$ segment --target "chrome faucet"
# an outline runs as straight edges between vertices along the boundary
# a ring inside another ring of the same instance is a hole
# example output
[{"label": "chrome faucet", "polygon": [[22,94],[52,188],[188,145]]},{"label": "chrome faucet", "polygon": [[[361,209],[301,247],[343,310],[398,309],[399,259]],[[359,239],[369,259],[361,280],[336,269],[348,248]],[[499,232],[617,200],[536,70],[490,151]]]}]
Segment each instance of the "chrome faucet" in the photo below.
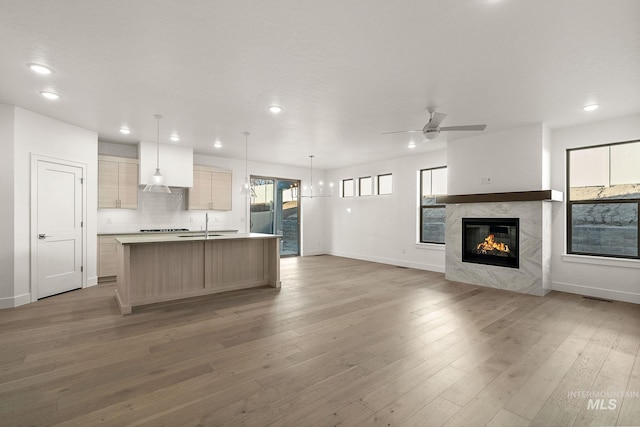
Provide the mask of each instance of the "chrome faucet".
[{"label": "chrome faucet", "polygon": [[205,215],[205,238],[208,239],[209,235],[208,225],[209,219],[208,211]]}]

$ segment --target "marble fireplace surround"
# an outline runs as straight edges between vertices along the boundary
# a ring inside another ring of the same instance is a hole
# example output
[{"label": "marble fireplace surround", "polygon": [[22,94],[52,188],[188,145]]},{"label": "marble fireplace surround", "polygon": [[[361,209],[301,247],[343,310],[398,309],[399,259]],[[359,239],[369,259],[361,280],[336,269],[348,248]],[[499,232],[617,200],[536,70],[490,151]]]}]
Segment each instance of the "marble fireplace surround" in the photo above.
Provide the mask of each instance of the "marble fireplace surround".
[{"label": "marble fireplace surround", "polygon": [[[538,191],[445,196],[438,199],[438,203],[446,203],[445,247],[445,277],[449,280],[542,296],[551,290],[550,269],[551,235],[551,201],[562,201],[562,193],[551,190]],[[520,263],[519,268],[512,268],[462,262],[462,218],[519,218],[520,236],[519,246]]]}]

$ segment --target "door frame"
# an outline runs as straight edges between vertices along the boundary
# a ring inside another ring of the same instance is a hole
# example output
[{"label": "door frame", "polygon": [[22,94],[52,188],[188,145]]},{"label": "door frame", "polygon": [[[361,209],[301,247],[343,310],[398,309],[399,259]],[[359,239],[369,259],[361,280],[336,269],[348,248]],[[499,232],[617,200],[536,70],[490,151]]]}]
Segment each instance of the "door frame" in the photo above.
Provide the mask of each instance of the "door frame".
[{"label": "door frame", "polygon": [[[281,255],[281,258],[301,256],[302,252],[302,232],[301,228],[302,220],[301,195],[299,190],[297,196],[297,207],[298,213],[297,230],[298,252],[297,254]],[[250,181],[254,179],[274,180],[274,194],[277,190],[277,181],[294,181],[298,183],[298,189],[301,184],[301,180],[296,178],[288,178],[260,175],[250,175],[249,177]],[[251,206],[252,200],[249,200],[248,207],[248,229],[251,230]],[[273,222],[275,227],[275,210]],[[282,241],[280,245],[284,245]]]},{"label": "door frame", "polygon": [[30,210],[30,273],[30,285],[31,303],[38,300],[38,250],[37,224],[38,214],[38,163],[41,161],[73,167],[77,167],[82,169],[82,176],[84,185],[82,185],[82,203],[81,203],[83,227],[82,226],[81,240],[82,248],[81,252],[83,269],[82,274],[82,289],[87,287],[87,202],[87,165],[83,163],[31,153]]}]

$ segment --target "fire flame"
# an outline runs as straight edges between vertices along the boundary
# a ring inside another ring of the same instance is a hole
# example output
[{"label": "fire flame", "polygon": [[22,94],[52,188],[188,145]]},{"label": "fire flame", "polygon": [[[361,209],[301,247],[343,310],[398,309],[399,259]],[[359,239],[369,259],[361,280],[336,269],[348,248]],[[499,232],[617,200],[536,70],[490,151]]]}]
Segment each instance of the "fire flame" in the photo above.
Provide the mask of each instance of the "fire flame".
[{"label": "fire flame", "polygon": [[499,243],[494,241],[494,236],[495,235],[491,234],[483,240],[485,241],[478,244],[476,248],[479,251],[483,253],[496,250],[496,251],[508,253],[510,252],[509,246],[501,242]]}]

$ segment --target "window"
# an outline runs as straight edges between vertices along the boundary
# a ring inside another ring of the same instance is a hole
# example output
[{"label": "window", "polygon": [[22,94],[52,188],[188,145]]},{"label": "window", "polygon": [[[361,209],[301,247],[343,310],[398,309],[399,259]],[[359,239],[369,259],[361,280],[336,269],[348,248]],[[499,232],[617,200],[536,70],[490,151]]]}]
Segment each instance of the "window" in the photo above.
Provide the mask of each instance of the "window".
[{"label": "window", "polygon": [[630,258],[639,259],[640,230],[638,226],[640,206],[640,141],[629,142],[569,150],[567,157],[568,180],[567,233],[568,242],[567,249],[568,253],[576,254]]},{"label": "window", "polygon": [[380,195],[392,194],[392,174],[377,175],[377,190],[378,188],[377,194]]},{"label": "window", "polygon": [[368,176],[370,177],[363,177],[359,178],[359,195],[362,196],[368,196],[372,195],[372,177]]},{"label": "window", "polygon": [[353,197],[354,195],[354,180],[352,179],[345,179],[343,180],[342,181],[342,197]]},{"label": "window", "polygon": [[421,226],[420,231],[420,243],[432,243],[445,244],[445,233],[446,211],[445,206],[440,204],[436,204],[436,195],[445,195],[447,191],[447,171],[446,167],[441,167],[437,168],[420,170],[420,222]]}]

